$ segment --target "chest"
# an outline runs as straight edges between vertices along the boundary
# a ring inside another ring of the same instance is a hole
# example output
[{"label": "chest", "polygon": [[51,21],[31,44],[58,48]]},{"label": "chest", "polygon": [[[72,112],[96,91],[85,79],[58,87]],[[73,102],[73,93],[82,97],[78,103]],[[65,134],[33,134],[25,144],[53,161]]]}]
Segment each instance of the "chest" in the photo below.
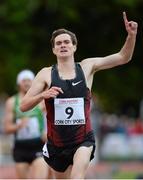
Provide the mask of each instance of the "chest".
[{"label": "chest", "polygon": [[61,76],[63,75],[61,73],[60,75],[56,65],[53,67],[51,81],[52,79],[51,86],[54,86],[61,87],[64,93],[63,94],[59,94],[58,98],[68,98],[81,97],[85,97],[87,89],[84,75],[82,70],[80,66],[76,64],[75,66],[75,70],[73,72],[69,72],[69,74],[64,73],[64,80]]}]

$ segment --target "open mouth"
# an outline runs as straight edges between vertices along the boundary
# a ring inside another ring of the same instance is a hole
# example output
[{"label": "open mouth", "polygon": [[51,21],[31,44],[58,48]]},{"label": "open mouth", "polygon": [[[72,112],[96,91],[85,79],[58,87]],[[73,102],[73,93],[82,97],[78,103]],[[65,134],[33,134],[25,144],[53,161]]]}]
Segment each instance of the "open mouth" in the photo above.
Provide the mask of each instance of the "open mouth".
[{"label": "open mouth", "polygon": [[59,51],[62,53],[69,52],[67,50],[63,50]]}]

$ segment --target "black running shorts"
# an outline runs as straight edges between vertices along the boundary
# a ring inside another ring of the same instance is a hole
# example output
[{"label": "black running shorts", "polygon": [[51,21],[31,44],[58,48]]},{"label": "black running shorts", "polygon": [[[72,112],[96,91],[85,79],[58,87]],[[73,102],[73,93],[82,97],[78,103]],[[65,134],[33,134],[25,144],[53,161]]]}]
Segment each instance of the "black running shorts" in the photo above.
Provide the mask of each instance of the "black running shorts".
[{"label": "black running shorts", "polygon": [[16,141],[15,143],[13,151],[13,158],[15,162],[20,163],[24,162],[27,163],[32,163],[36,158],[44,156],[42,154],[42,148],[44,144],[42,140],[39,138],[35,138],[37,139],[32,140],[18,141],[20,142]]},{"label": "black running shorts", "polygon": [[88,147],[93,146],[93,148],[90,159],[91,161],[94,157],[95,147],[95,142],[93,141],[85,141],[81,143],[81,144],[70,147],[66,147],[66,148],[54,146],[50,144],[46,143],[43,148],[43,155],[44,159],[47,163],[50,166],[55,170],[60,172],[64,172],[68,167],[68,166],[73,164],[73,157],[77,149],[82,146]]}]

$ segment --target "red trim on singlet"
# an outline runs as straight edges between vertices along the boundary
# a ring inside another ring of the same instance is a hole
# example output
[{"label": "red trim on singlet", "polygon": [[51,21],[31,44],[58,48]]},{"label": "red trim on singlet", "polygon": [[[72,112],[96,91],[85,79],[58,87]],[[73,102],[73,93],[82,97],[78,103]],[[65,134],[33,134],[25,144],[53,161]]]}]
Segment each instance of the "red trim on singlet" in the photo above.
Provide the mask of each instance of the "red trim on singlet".
[{"label": "red trim on singlet", "polygon": [[[48,136],[49,141],[51,141],[54,145],[62,147],[66,145],[74,144],[78,144],[82,142],[85,138],[87,134],[91,131],[92,131],[91,127],[90,118],[90,102],[91,96],[90,91],[88,91],[87,96],[84,101],[85,103],[85,114],[86,124],[84,125],[80,125],[78,130],[73,132],[69,132],[69,134],[65,133],[66,136],[72,137],[70,141],[70,137],[68,141],[64,141],[64,139],[60,137],[60,134],[58,130],[58,126],[55,126],[54,123],[54,109],[53,100],[50,101],[46,100],[45,101],[46,108],[47,112],[47,116],[48,132],[47,136]],[[61,127],[64,128],[64,126]]]},{"label": "red trim on singlet", "polygon": [[[76,74],[76,75],[74,79],[69,80],[65,80],[61,79],[58,72],[57,65],[52,66],[51,79],[51,85],[50,87],[54,86],[61,87],[64,93],[62,95],[60,92],[57,98],[84,98],[84,106],[85,118],[86,124],[74,125],[54,125],[54,112],[55,114],[54,107],[54,99],[46,100],[45,101],[46,108],[47,112],[48,135],[48,139],[51,143],[52,144],[56,146],[66,146],[74,144],[78,144],[84,141],[84,139],[88,136],[87,134],[92,131],[90,123],[90,105],[91,95],[90,91],[87,87],[83,71],[80,65],[79,64],[75,64],[76,70],[75,68]],[[73,83],[78,82],[83,82],[78,84],[78,86],[73,86]]]}]

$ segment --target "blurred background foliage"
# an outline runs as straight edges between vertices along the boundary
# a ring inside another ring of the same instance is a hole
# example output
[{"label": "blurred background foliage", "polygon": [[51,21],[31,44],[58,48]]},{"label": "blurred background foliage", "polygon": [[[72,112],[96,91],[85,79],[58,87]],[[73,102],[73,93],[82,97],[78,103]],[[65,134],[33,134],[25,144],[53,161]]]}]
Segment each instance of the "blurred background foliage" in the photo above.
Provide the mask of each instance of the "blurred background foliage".
[{"label": "blurred background foliage", "polygon": [[74,0],[70,1],[64,0],[1,0],[0,3],[0,77],[0,93],[4,93],[11,95],[16,92],[15,78],[18,72],[23,69],[31,69],[36,73],[43,67],[56,63],[56,59],[52,53],[50,41],[51,34],[55,29],[64,27],[76,33],[78,40],[78,49],[75,55],[76,62],[88,57],[104,56],[118,52],[122,46],[125,40],[127,35],[125,30],[122,16],[122,12],[126,11],[129,20],[137,21],[139,25],[136,45],[134,54],[131,62],[123,66],[117,67],[112,69],[99,72],[95,75],[93,87],[93,91],[97,97],[102,108],[108,112],[125,113],[137,111],[139,103],[143,96],[143,85],[142,81],[143,73],[142,69],[143,61],[143,57],[142,53],[143,49],[142,41],[143,43],[142,31],[143,17],[142,13],[143,5],[143,0]]}]

